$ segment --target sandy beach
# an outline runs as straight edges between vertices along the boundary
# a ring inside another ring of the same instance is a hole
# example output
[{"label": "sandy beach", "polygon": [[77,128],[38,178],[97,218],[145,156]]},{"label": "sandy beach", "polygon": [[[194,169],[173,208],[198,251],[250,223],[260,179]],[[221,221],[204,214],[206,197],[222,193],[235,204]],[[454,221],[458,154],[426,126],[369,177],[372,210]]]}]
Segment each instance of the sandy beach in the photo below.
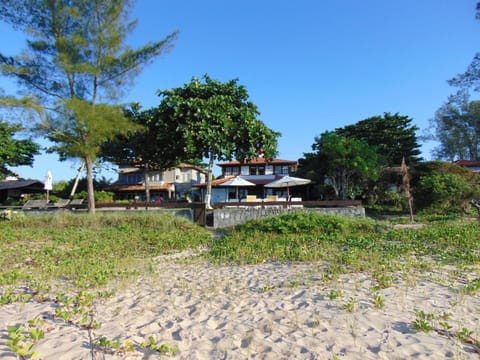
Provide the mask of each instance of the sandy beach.
[{"label": "sandy beach", "polygon": [[[325,264],[292,263],[288,264],[272,263],[242,266],[218,266],[187,252],[181,254],[157,257],[151,272],[129,282],[125,281],[111,285],[112,296],[95,300],[95,320],[101,323],[101,327],[94,330],[92,335],[97,338],[103,336],[108,339],[133,342],[133,352],[91,350],[89,332],[77,324],[66,322],[53,315],[58,304],[53,301],[17,303],[0,306],[0,360],[17,359],[6,345],[8,326],[23,324],[36,317],[44,318],[45,337],[34,346],[41,359],[159,359],[167,356],[141,345],[150,337],[156,342],[178,351],[170,358],[183,359],[441,359],[480,359],[478,348],[467,340],[480,338],[480,297],[478,290],[471,294],[463,290],[469,281],[480,278],[480,268],[459,272],[454,267],[434,268],[422,273],[392,273],[392,286],[379,290],[370,274],[350,273],[329,279]],[[433,315],[427,319],[433,330],[426,332],[416,330],[413,325],[421,312]],[[469,336],[461,342],[455,334],[462,332]]]}]

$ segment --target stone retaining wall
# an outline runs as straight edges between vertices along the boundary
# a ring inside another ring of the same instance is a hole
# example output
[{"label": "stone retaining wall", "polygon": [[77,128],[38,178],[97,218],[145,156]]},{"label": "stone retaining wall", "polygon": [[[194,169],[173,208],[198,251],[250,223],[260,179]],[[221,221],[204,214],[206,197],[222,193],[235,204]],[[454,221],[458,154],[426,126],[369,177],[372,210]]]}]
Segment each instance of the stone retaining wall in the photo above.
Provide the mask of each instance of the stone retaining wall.
[{"label": "stone retaining wall", "polygon": [[231,208],[215,209],[213,213],[213,228],[224,228],[243,223],[249,220],[265,217],[281,215],[282,214],[297,211],[314,211],[319,213],[352,217],[365,217],[365,209],[362,207],[348,207],[326,208],[299,208],[295,209],[273,208]]}]

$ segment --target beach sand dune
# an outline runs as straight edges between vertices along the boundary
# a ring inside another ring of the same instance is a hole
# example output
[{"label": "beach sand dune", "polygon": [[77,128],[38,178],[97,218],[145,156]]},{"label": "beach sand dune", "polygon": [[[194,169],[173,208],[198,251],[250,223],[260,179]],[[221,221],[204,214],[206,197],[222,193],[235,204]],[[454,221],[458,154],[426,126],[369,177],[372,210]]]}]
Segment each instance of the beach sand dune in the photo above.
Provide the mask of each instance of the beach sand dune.
[{"label": "beach sand dune", "polygon": [[[454,335],[466,328],[476,340],[480,335],[480,296],[478,292],[470,294],[462,290],[469,279],[480,278],[478,269],[460,273],[453,268],[440,268],[423,273],[393,274],[391,286],[381,289],[371,275],[364,273],[350,273],[330,278],[324,264],[291,263],[287,264],[274,263],[240,266],[215,266],[202,259],[164,256],[156,259],[159,266],[151,273],[143,275],[130,283],[124,282],[112,285],[113,296],[97,300],[95,307],[95,319],[103,325],[93,332],[96,337],[104,336],[108,339],[133,342],[135,352],[108,354],[96,351],[95,359],[156,359],[161,356],[158,352],[138,346],[150,337],[158,344],[165,344],[170,348],[179,348],[172,358],[185,359],[465,359],[479,359],[478,349],[467,341],[461,341]],[[38,303],[32,301],[24,304],[15,303],[0,307],[0,360],[16,359],[5,344],[7,337],[7,326],[20,324],[39,316],[45,319],[46,336],[35,347],[42,359],[93,359],[88,331],[54,317],[56,304],[52,302]],[[428,332],[417,331],[412,324],[422,311],[435,317],[427,321],[435,328]]]}]

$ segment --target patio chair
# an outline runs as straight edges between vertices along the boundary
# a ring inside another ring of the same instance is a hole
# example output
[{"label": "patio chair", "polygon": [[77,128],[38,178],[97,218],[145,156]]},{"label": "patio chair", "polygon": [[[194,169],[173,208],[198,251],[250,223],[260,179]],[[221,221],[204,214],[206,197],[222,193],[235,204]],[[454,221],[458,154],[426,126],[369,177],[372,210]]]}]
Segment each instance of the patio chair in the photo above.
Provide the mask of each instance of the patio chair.
[{"label": "patio chair", "polygon": [[67,206],[70,202],[70,200],[68,199],[61,199],[50,205],[49,206],[49,207],[56,208],[63,208]]},{"label": "patio chair", "polygon": [[72,199],[68,205],[68,208],[72,210],[80,209],[85,208],[84,201],[84,199]]},{"label": "patio chair", "polygon": [[42,209],[47,207],[48,203],[49,202],[45,199],[40,199],[38,200],[29,200],[24,204],[22,208],[25,210],[26,209]]}]

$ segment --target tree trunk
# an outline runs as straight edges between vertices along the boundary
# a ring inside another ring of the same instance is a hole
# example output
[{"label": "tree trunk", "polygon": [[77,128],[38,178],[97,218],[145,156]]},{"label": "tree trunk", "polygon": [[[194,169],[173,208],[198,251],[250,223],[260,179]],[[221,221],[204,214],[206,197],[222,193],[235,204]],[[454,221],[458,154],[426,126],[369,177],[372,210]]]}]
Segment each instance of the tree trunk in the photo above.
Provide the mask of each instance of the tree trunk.
[{"label": "tree trunk", "polygon": [[327,179],[330,181],[327,183],[331,185],[333,189],[335,194],[335,198],[338,199],[339,199],[339,187],[338,189],[336,178],[332,176],[327,176]]},{"label": "tree trunk", "polygon": [[145,164],[144,169],[144,176],[145,194],[146,203],[145,206],[146,210],[148,210],[148,206],[150,202],[150,185],[148,177],[148,166],[149,165]]},{"label": "tree trunk", "polygon": [[88,205],[88,212],[91,214],[95,214],[95,200],[94,195],[93,174],[93,162],[90,156],[86,156],[85,159],[85,163],[87,170],[87,183]]},{"label": "tree trunk", "polygon": [[408,166],[406,165],[405,156],[404,158],[403,156],[401,165],[402,179],[402,189],[407,200],[409,211],[410,218],[410,222],[412,223],[414,222],[413,205],[413,198],[410,189],[410,177],[408,171]]},{"label": "tree trunk", "polygon": [[81,174],[83,173],[85,166],[85,161],[83,161],[81,166],[79,170],[75,179],[75,181],[71,191],[69,199],[72,200],[75,194],[76,190],[77,189]]},{"label": "tree trunk", "polygon": [[213,172],[214,154],[212,153],[211,152],[210,156],[208,168],[207,179],[207,187],[205,199],[206,207],[208,209],[212,209],[211,203],[211,199],[212,185]]},{"label": "tree trunk", "polygon": [[341,187],[340,185],[341,191],[341,200],[346,200],[347,196],[347,190],[348,184],[347,177],[345,169],[342,169],[341,172]]}]

